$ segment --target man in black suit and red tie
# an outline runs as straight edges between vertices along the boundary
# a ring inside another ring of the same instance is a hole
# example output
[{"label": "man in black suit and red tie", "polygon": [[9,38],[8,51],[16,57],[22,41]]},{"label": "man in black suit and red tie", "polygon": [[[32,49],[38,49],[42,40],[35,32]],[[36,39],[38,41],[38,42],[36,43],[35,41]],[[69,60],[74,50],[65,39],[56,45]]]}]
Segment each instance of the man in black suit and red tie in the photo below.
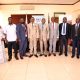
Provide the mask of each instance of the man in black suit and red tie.
[{"label": "man in black suit and red tie", "polygon": [[59,24],[59,33],[60,45],[60,51],[59,55],[62,55],[63,53],[63,45],[65,48],[65,52],[64,52],[66,57],[67,56],[69,55],[67,54],[68,48],[68,40],[70,37],[70,31],[71,25],[67,23],[67,18],[65,16],[63,19],[63,23]]}]

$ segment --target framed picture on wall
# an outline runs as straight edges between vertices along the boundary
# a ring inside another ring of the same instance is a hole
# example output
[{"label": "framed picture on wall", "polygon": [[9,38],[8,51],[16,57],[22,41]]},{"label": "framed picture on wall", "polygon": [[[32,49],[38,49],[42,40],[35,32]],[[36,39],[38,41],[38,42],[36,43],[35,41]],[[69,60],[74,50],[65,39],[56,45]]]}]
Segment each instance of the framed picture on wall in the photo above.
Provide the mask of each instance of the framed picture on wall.
[{"label": "framed picture on wall", "polygon": [[31,16],[35,18],[35,22],[39,24],[41,21],[43,17],[44,19],[44,15],[33,15]]},{"label": "framed picture on wall", "polygon": [[54,12],[54,17],[59,17],[61,15],[66,15],[66,13],[64,12]]},{"label": "framed picture on wall", "polygon": [[64,12],[54,12],[55,21],[58,23],[59,23],[63,20],[61,19],[67,14]]}]

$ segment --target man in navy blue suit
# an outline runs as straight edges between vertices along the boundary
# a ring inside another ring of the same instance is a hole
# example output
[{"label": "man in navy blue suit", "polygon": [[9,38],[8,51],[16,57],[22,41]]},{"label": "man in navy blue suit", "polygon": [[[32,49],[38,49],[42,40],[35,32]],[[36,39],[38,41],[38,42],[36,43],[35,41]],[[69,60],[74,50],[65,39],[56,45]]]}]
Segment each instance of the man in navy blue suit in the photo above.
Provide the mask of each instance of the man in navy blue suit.
[{"label": "man in navy blue suit", "polygon": [[27,25],[26,27],[25,22],[23,18],[22,19],[21,17],[20,22],[17,26],[16,28],[17,32],[17,36],[19,43],[19,48],[20,58],[23,59],[23,56],[27,57],[26,53],[27,43],[26,37],[27,35]]}]

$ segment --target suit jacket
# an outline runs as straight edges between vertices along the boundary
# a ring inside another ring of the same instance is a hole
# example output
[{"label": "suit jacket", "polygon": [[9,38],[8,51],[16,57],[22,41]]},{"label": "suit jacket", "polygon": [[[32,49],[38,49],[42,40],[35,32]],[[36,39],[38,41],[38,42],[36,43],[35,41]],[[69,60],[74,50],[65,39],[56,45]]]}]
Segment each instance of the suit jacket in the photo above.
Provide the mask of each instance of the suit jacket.
[{"label": "suit jacket", "polygon": [[39,24],[39,35],[40,39],[46,40],[44,39],[49,39],[49,28],[47,24],[44,24],[42,28],[42,24],[43,23]]},{"label": "suit jacket", "polygon": [[23,40],[25,40],[26,37],[24,36],[26,35],[25,32],[25,24],[23,28],[22,24],[18,24],[16,28],[17,33],[16,31],[18,39]]},{"label": "suit jacket", "polygon": [[59,27],[58,23],[55,23],[54,21],[54,29],[53,27],[53,23],[50,23],[49,26],[49,38],[52,39],[54,38],[52,37],[57,38],[59,37]]},{"label": "suit jacket", "polygon": [[[73,26],[72,24],[71,36],[72,40],[75,36],[75,26],[77,24],[74,24]],[[80,25],[79,23],[79,27],[77,31],[78,36],[80,36]]]},{"label": "suit jacket", "polygon": [[[65,34],[66,38],[67,39],[71,37],[71,32],[70,31],[71,25],[67,23],[66,28],[66,36]],[[59,38],[61,38],[62,34],[61,35],[63,23],[62,23],[60,24],[59,25]]]},{"label": "suit jacket", "polygon": [[33,23],[33,27],[32,28],[32,23],[29,23],[27,29],[28,27],[28,38],[33,39],[34,38],[36,38],[34,39],[39,38],[39,32],[38,25],[35,23]]},{"label": "suit jacket", "polygon": [[78,38],[80,41],[80,26],[79,24],[78,33]]}]

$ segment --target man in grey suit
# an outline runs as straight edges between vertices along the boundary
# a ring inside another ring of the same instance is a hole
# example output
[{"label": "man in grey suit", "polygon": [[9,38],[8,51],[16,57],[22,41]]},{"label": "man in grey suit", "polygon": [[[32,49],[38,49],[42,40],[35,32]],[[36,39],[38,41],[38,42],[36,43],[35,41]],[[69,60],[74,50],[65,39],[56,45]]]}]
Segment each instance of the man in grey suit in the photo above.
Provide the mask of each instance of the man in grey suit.
[{"label": "man in grey suit", "polygon": [[21,17],[20,22],[17,26],[16,28],[17,32],[17,36],[19,43],[19,48],[20,58],[23,59],[23,56],[27,57],[26,53],[27,43],[26,37],[27,33],[27,25],[26,27],[23,17],[22,19]]},{"label": "man in grey suit", "polygon": [[49,48],[49,52],[48,56],[50,56],[52,53],[55,57],[56,55],[56,45],[59,35],[59,27],[58,23],[55,22],[55,18],[53,16],[51,19],[51,23],[49,25],[49,44],[50,44]]}]

